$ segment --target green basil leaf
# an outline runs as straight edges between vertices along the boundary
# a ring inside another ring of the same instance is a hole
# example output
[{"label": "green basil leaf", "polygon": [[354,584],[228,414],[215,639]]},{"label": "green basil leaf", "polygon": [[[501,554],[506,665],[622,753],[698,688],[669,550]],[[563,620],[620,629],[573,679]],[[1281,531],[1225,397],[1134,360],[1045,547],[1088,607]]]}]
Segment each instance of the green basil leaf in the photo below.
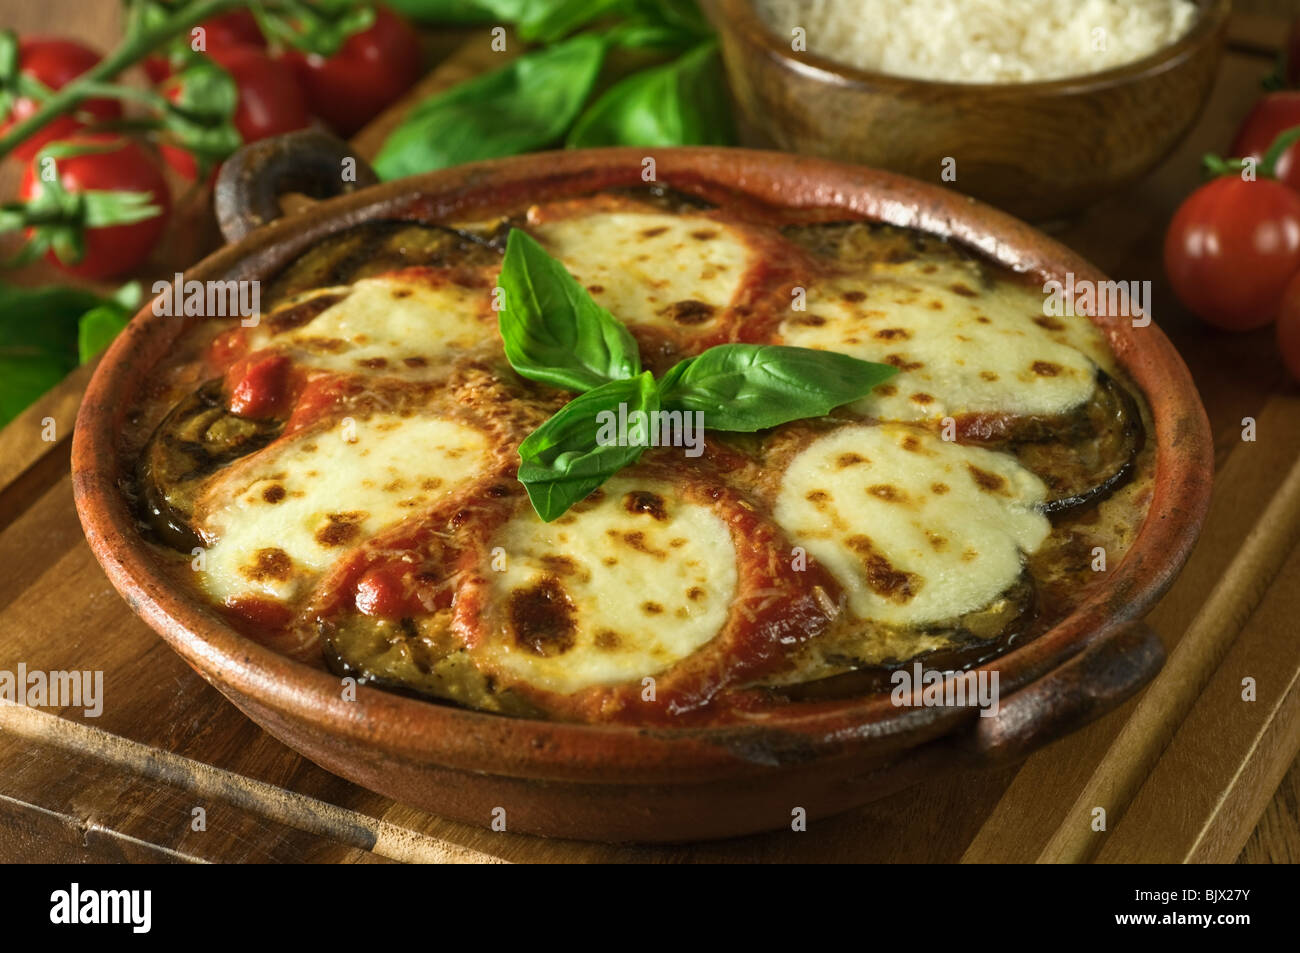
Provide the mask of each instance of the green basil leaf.
[{"label": "green basil leaf", "polygon": [[508,361],[521,376],[570,390],[586,391],[612,380],[631,378],[640,373],[639,347],[625,326],[599,305],[558,260],[553,259],[530,235],[516,228],[510,232],[499,280],[504,297],[497,321]]},{"label": "green basil leaf", "polygon": [[108,303],[100,306],[89,311],[78,320],[78,352],[80,364],[88,363],[107,347],[129,322],[129,314],[115,304]]},{"label": "green basil leaf", "polygon": [[648,415],[659,409],[658,393],[651,372],[646,372],[632,379],[612,381],[576,397],[522,442],[519,449],[521,461],[518,475],[538,516],[545,522],[553,521],[623,468],[636,462],[644,451],[645,446],[618,446],[617,433],[612,434],[607,414],[619,418],[620,406],[630,415],[637,410]]},{"label": "green basil leaf", "polygon": [[0,281],[0,425],[7,423],[40,395],[56,384],[76,366],[78,319],[84,313],[102,304],[104,299],[94,293],[69,287],[20,288]]},{"label": "green basil leaf", "polygon": [[728,145],[735,141],[726,87],[715,43],[709,40],[672,62],[635,73],[617,83],[602,95],[584,112],[568,135],[566,145],[575,148],[616,145],[665,146],[700,144]]},{"label": "green basil leaf", "polygon": [[[387,0],[387,5],[411,19],[421,22],[431,22],[455,24],[479,24],[495,22],[513,23],[519,19],[527,8],[538,4],[540,0]],[[554,0],[543,5],[552,5]]]},{"label": "green basil leaf", "polygon": [[467,162],[516,154],[558,142],[574,120],[591,91],[608,48],[604,38],[582,34],[557,45],[521,56],[502,68],[460,84],[416,106],[405,121],[389,136],[372,165],[383,179],[391,179]]},{"label": "green basil leaf", "polygon": [[659,385],[661,406],[667,410],[702,411],[705,427],[722,431],[751,432],[795,420],[822,415],[839,406],[862,397],[898,371],[894,366],[863,361],[837,352],[772,345],[730,344],[713,347],[697,356],[679,362],[664,375]]},{"label": "green basil leaf", "polygon": [[551,43],[604,16],[627,7],[630,0],[557,0],[557,2],[527,4],[517,23],[517,29],[521,38],[527,42]]}]

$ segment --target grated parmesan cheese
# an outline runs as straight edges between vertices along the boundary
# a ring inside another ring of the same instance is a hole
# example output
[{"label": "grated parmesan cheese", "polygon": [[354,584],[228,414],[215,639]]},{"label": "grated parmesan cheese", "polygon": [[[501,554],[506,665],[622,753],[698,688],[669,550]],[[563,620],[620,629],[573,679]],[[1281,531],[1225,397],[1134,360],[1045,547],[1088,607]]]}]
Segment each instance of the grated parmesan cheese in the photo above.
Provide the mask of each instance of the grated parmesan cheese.
[{"label": "grated parmesan cheese", "polygon": [[755,0],[759,15],[780,35],[794,39],[794,31],[802,28],[807,51],[862,69],[919,79],[977,83],[1041,81],[1094,73],[1131,63],[1177,41],[1189,31],[1198,14],[1194,0]]}]

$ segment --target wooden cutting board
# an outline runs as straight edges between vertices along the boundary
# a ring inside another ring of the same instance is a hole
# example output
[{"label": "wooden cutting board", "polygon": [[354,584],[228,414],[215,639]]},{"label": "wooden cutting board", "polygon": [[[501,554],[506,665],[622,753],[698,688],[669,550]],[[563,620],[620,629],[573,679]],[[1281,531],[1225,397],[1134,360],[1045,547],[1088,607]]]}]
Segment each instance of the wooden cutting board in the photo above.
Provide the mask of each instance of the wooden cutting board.
[{"label": "wooden cutting board", "polygon": [[[0,434],[0,670],[101,670],[104,674],[104,713],[0,706],[0,860],[347,861],[1033,861],[1286,861],[1299,859],[1300,642],[1294,621],[1300,613],[1300,390],[1287,382],[1267,331],[1238,337],[1207,330],[1179,307],[1161,276],[1160,244],[1173,208],[1198,183],[1200,154],[1223,148],[1257,93],[1282,21],[1238,16],[1231,49],[1203,118],[1176,154],[1140,185],[1053,231],[1116,279],[1154,281],[1154,315],[1183,353],[1201,390],[1215,432],[1218,484],[1207,524],[1187,569],[1151,616],[1170,653],[1166,667],[1146,692],[1100,721],[1009,768],[937,780],[797,832],[782,832],[705,845],[641,848],[546,840],[467,827],[395,803],[321,770],[261,731],[181,662],[130,610],[110,586],[84,543],[73,507],[68,465],[70,431],[90,368],[80,369]],[[483,33],[443,37],[462,45],[422,86],[423,93],[501,64]],[[371,155],[402,104],[357,138],[358,152]],[[168,274],[198,257],[178,246],[142,278]],[[205,205],[196,201],[180,230],[195,236],[207,223]],[[0,24],[20,26],[20,3],[0,3]],[[87,28],[81,4],[73,4],[89,36],[115,35],[102,24]],[[1107,831],[1091,830],[1096,806],[1107,810]],[[1255,701],[1242,700],[1242,683],[1255,679]],[[1256,440],[1243,440],[1243,419],[1254,419]]]}]

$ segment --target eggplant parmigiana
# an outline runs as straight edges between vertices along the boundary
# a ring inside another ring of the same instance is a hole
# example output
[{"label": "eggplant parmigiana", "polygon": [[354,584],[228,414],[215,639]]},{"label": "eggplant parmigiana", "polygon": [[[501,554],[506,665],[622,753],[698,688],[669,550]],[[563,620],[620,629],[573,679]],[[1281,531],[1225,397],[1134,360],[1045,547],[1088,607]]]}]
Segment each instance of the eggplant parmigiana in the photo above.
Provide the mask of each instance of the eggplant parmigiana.
[{"label": "eggplant parmigiana", "polygon": [[[269,283],[256,327],[216,318],[199,321],[123,434],[143,529],[177,578],[246,633],[281,651],[388,689],[502,714],[589,722],[715,723],[882,689],[899,665],[960,669],[993,658],[1053,626],[1121,560],[1147,512],[1153,464],[1147,407],[1087,317],[1046,315],[1039,289],[954,245],[921,232],[654,188],[603,192],[452,223],[382,220],[322,240]],[[645,369],[660,375],[678,361],[723,343],[778,344],[837,352],[898,368],[886,384],[826,415],[747,434],[704,432],[702,450],[657,446],[549,524],[538,518],[517,478],[520,442],[568,402],[571,393],[519,377],[505,358],[493,303],[505,237],[523,228],[634,335]]]}]

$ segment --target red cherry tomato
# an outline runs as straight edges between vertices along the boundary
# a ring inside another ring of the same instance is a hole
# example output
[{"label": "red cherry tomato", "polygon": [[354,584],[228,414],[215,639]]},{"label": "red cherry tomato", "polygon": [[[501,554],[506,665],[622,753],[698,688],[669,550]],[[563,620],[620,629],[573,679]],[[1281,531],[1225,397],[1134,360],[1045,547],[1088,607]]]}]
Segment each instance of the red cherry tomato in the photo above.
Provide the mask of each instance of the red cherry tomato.
[{"label": "red cherry tomato", "polygon": [[[19,42],[19,72],[37,80],[51,90],[57,90],[98,63],[101,57],[93,50],[79,43],[62,39],[29,37]],[[71,114],[57,118],[13,149],[13,154],[23,161],[30,161],[45,143],[64,138],[87,125]],[[100,98],[84,101],[76,110],[99,123],[121,118],[122,110],[118,101]],[[27,97],[18,97],[14,102],[0,132],[29,117],[39,108],[40,103]]]},{"label": "red cherry tomato", "polygon": [[385,618],[396,618],[411,610],[411,599],[400,567],[384,564],[379,564],[368,569],[357,582],[355,600],[357,610],[369,616]]},{"label": "red cherry tomato", "polygon": [[210,51],[211,58],[230,73],[240,92],[233,122],[245,143],[306,127],[310,122],[311,117],[304,97],[291,68],[254,47],[240,46]]},{"label": "red cherry tomato", "polygon": [[376,17],[371,27],[348,38],[336,55],[327,58],[295,51],[286,52],[282,58],[293,66],[313,112],[342,136],[350,136],[398,98],[424,73],[419,37],[406,20],[382,6],[375,6]]},{"label": "red cherry tomato", "polygon": [[1284,294],[1277,325],[1277,344],[1283,362],[1288,371],[1295,380],[1300,382],[1300,273],[1288,285]]},{"label": "red cherry tomato", "polygon": [[[204,21],[198,25],[204,29],[204,52],[227,49],[238,46],[265,47],[266,42],[253,14],[247,10],[238,10]],[[143,65],[151,81],[157,85],[173,73],[172,65],[165,56],[150,56],[145,59]],[[184,42],[192,42],[192,33],[184,37]]]},{"label": "red cherry tomato", "polygon": [[1300,268],[1300,194],[1273,180],[1244,181],[1236,175],[1215,179],[1191,194],[1177,211],[1167,232],[1164,250],[1165,270],[1181,303],[1209,323],[1228,330],[1250,330],[1267,324],[1277,316],[1284,289]]},{"label": "red cherry tomato", "polygon": [[[1231,155],[1237,157],[1252,157],[1259,161],[1282,132],[1300,125],[1300,91],[1286,91],[1266,95],[1258,101],[1239,129],[1230,150]],[[1283,151],[1274,168],[1274,176],[1296,190],[1300,190],[1300,142]]]},{"label": "red cherry tomato", "polygon": [[[51,251],[47,257],[62,269],[79,276],[92,279],[114,277],[132,270],[145,262],[165,229],[170,211],[170,199],[165,179],[153,158],[134,142],[119,136],[107,134],[86,134],[66,141],[75,144],[109,146],[106,151],[92,152],[56,160],[59,180],[69,193],[95,190],[139,192],[149,194],[151,203],[162,208],[159,214],[134,223],[91,228],[85,231],[85,255],[77,264],[64,264]],[[25,169],[18,196],[25,201],[39,196],[45,190],[35,162]]]}]

